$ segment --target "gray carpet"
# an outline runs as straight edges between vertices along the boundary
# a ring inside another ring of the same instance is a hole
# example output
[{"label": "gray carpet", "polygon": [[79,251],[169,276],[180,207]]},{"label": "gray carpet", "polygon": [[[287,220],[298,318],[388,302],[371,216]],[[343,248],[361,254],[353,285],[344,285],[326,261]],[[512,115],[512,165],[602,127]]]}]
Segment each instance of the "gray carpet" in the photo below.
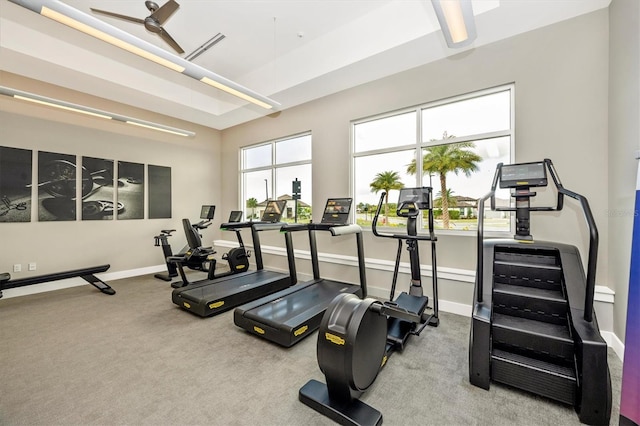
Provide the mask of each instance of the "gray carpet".
[{"label": "gray carpet", "polygon": [[[34,295],[0,300],[0,425],[112,425],[135,424],[174,425],[329,425],[331,421],[297,401],[297,390],[311,378],[324,381],[315,358],[316,333],[292,348],[285,349],[248,334],[233,324],[232,311],[215,317],[203,319],[181,310],[171,302],[169,285],[149,276],[109,282],[118,293],[113,296],[103,295],[90,285]],[[363,400],[383,413],[385,425],[563,425],[580,424],[573,408],[495,384],[487,391],[471,386],[467,378],[467,363],[469,318],[442,312],[440,327],[427,329],[402,352],[393,356]],[[609,359],[614,391],[612,424],[617,424],[620,394],[621,362],[610,349]]]}]

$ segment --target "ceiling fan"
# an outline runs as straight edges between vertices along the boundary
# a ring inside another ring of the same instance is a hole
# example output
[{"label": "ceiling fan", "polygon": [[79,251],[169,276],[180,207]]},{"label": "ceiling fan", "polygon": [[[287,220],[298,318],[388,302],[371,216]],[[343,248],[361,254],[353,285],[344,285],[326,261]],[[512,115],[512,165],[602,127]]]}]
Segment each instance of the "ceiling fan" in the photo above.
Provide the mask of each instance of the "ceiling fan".
[{"label": "ceiling fan", "polygon": [[161,25],[179,8],[179,4],[173,0],[168,0],[164,5],[160,7],[154,1],[146,0],[145,5],[151,13],[147,18],[141,19],[102,10],[90,8],[92,12],[101,14],[136,23],[143,24],[148,31],[158,34],[161,38],[180,54],[185,52],[180,46]]}]

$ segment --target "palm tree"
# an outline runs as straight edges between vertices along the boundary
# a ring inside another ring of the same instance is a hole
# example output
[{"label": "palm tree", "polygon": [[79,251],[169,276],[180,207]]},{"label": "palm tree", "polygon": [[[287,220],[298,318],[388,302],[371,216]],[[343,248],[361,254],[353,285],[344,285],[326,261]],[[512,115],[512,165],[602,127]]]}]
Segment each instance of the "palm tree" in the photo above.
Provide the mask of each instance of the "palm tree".
[{"label": "palm tree", "polygon": [[[454,191],[450,188],[448,188],[445,196],[447,205],[451,207],[456,207],[457,203],[456,197],[452,194],[456,191]],[[442,205],[442,192],[439,191],[436,195],[437,195],[437,197],[434,201],[434,206],[439,207],[443,206]]]},{"label": "palm tree", "polygon": [[[482,161],[482,157],[470,150],[476,147],[473,142],[462,142],[433,146],[425,149],[423,153],[423,174],[438,173],[440,180],[440,194],[447,194],[446,176],[448,172],[453,172],[457,175],[462,171],[468,178],[473,172],[478,170],[478,162]],[[449,229],[449,223],[448,198],[446,195],[442,199],[443,229]],[[416,163],[414,159],[407,167],[407,173],[412,174],[416,174]],[[448,136],[446,132],[443,135],[443,139],[448,139],[456,137],[454,135]]]},{"label": "palm tree", "polygon": [[388,199],[390,190],[396,190],[400,189],[404,187],[404,185],[401,181],[400,175],[394,171],[387,171],[383,172],[377,173],[374,179],[370,184],[371,191],[377,194],[381,190],[386,192],[385,199],[385,218],[384,223],[386,224],[388,221]]},{"label": "palm tree", "polygon": [[246,203],[247,208],[251,208],[252,210],[251,218],[254,218],[255,214],[255,207],[259,206],[258,205],[258,202],[256,198],[252,197],[253,198],[249,198]]}]

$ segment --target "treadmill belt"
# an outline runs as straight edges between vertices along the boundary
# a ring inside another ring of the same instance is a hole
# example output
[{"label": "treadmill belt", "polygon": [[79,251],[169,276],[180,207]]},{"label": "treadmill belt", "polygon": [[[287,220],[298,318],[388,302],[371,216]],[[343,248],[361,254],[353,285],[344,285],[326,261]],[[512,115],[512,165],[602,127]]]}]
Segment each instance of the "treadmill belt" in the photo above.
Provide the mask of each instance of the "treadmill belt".
[{"label": "treadmill belt", "polygon": [[318,328],[323,315],[328,306],[337,295],[345,293],[352,293],[361,296],[361,286],[340,282],[322,279],[301,284],[261,299],[237,309],[234,314],[234,323],[248,331],[287,347],[291,346]]},{"label": "treadmill belt", "polygon": [[252,273],[240,274],[228,277],[222,280],[213,280],[209,283],[175,289],[172,294],[172,301],[182,308],[204,317],[218,314],[229,310],[240,305],[287,288],[292,284],[289,275],[266,270],[259,270]]}]

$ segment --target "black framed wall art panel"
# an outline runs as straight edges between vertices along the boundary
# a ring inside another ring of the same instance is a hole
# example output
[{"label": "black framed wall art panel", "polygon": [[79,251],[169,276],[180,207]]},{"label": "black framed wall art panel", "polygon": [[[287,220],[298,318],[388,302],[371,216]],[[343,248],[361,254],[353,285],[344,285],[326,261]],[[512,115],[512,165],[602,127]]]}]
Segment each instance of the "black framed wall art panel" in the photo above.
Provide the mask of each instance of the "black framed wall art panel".
[{"label": "black framed wall art panel", "polygon": [[171,176],[171,167],[148,165],[148,213],[149,219],[164,218],[171,218],[172,209]]},{"label": "black framed wall art panel", "polygon": [[[82,176],[83,194],[81,207],[82,220],[114,220],[114,211],[119,211],[123,209],[122,204],[118,203],[114,203],[115,195],[114,185],[115,181],[114,168],[114,161],[110,160],[90,157],[82,157]],[[87,191],[85,196],[85,186]]]},{"label": "black framed wall art panel", "polygon": [[144,219],[144,164],[118,161],[118,167],[117,198],[118,206],[122,206],[118,211],[117,217],[119,220],[134,219]]},{"label": "black framed wall art panel", "polygon": [[76,156],[66,154],[38,151],[38,221],[72,221],[76,220],[76,207],[77,169]]},{"label": "black framed wall art panel", "polygon": [[0,222],[30,222],[32,201],[31,197],[32,171],[32,151],[18,148],[0,147]]}]

